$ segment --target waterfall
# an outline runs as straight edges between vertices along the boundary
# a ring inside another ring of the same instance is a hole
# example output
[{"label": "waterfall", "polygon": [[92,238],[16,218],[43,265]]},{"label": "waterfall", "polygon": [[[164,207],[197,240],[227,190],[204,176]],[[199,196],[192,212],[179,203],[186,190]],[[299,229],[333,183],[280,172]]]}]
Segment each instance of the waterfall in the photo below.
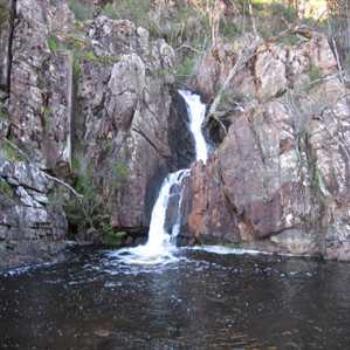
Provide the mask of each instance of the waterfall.
[{"label": "waterfall", "polygon": [[[163,182],[159,194],[152,211],[151,218],[150,227],[146,244],[133,248],[122,249],[112,255],[122,256],[124,261],[130,263],[141,263],[141,264],[162,262],[174,259],[173,253],[176,248],[176,238],[180,231],[181,225],[182,182],[190,173],[190,169],[182,169],[168,175]],[[179,92],[186,102],[188,117],[189,115],[189,129],[193,136],[195,147],[196,161],[206,162],[208,157],[208,152],[207,145],[202,130],[202,126],[205,117],[206,107],[201,101],[199,96],[188,91],[180,90]],[[171,228],[172,229],[167,231],[165,227],[170,198],[175,195],[179,195],[179,199],[177,205],[177,210],[176,221]],[[174,193],[176,187],[178,192]]]},{"label": "waterfall", "polygon": [[197,161],[201,160],[204,163],[206,163],[208,156],[208,150],[207,146],[202,130],[202,126],[205,118],[206,110],[206,105],[201,102],[200,96],[184,90],[180,90],[179,92],[181,96],[185,99],[187,107],[187,111],[189,116],[190,122],[189,126],[195,142],[195,152]]}]

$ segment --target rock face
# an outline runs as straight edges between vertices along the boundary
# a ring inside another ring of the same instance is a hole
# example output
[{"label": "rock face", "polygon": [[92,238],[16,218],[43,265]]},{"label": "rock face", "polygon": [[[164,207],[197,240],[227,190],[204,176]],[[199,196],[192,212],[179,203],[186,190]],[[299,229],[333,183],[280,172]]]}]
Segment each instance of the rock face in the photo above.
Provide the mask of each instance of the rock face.
[{"label": "rock face", "polygon": [[59,252],[65,247],[63,242],[67,231],[67,221],[64,212],[58,208],[50,205],[48,196],[54,185],[39,169],[25,162],[5,160],[1,155],[0,163],[0,268],[3,268],[46,260],[53,257],[57,257]]},{"label": "rock face", "polygon": [[11,25],[11,19],[13,10],[12,5],[10,1],[1,0],[0,3],[0,85],[1,89],[7,91],[7,88],[9,76],[9,52],[10,38],[12,34]]},{"label": "rock face", "polygon": [[[24,182],[12,180],[13,175],[2,174],[4,185],[10,193],[11,200],[4,200],[0,212],[2,216],[1,236],[4,242],[15,242],[17,247],[24,246],[24,242],[36,242],[38,248],[49,247],[49,242],[59,242],[67,238],[67,221],[60,209],[55,209],[48,198],[51,188],[48,184],[43,185],[44,172],[52,174],[72,184],[76,178],[86,177],[96,190],[97,203],[104,207],[104,215],[116,229],[131,232],[146,231],[149,224],[151,210],[161,183],[167,173],[189,165],[193,158],[193,141],[186,127],[187,117],[184,102],[174,89],[174,51],[163,39],[151,40],[148,31],[126,20],[113,20],[102,15],[84,22],[76,21],[74,14],[69,10],[69,1],[43,0],[0,1],[0,136],[19,148],[29,162],[20,164],[7,153],[2,143],[5,168],[11,168]],[[85,5],[100,5],[104,2],[86,0]],[[10,261],[10,250],[6,250],[6,261]],[[29,247],[28,254],[37,255]]]},{"label": "rock face", "polygon": [[[184,233],[201,242],[220,242],[243,243],[275,251],[302,254],[319,254],[331,258],[350,259],[350,218],[349,214],[350,176],[349,170],[350,134],[349,127],[350,107],[345,86],[340,81],[335,60],[325,37],[313,32],[310,40],[306,39],[294,46],[275,43],[262,43],[257,46],[253,55],[233,78],[221,108],[227,111],[229,106],[231,111],[225,116],[230,125],[226,136],[205,167],[196,163],[186,189]],[[223,82],[239,57],[239,48],[218,45],[201,63],[195,86],[210,100]]]},{"label": "rock face", "polygon": [[[30,156],[32,160],[42,168],[54,170],[61,165],[69,163],[71,155],[70,141],[70,135],[72,95],[72,60],[69,54],[62,52],[52,52],[54,44],[54,35],[62,34],[57,32],[57,21],[63,18],[69,22],[70,18],[64,15],[68,10],[67,5],[50,6],[50,1],[16,0],[16,17],[11,46],[12,50],[11,54],[12,58],[10,84],[9,114],[11,121],[11,135],[16,141]],[[63,21],[60,23],[62,32],[69,25]],[[61,13],[57,17],[56,13]]]},{"label": "rock face", "polygon": [[[79,78],[77,97],[79,114],[82,118],[76,127],[77,133],[74,138],[80,144],[75,144],[77,149],[83,156],[79,157],[87,168],[93,172],[94,180],[101,183],[106,200],[112,203],[112,225],[120,229],[134,231],[145,230],[149,223],[151,210],[160,184],[167,173],[190,163],[193,153],[190,133],[184,128],[186,113],[178,112],[174,104],[185,104],[172,88],[174,80],[172,73],[174,57],[173,49],[163,40],[151,41],[148,32],[128,21],[114,21],[102,15],[87,24],[86,28],[88,49],[81,62],[81,74]],[[184,131],[181,137],[177,136],[180,127]],[[176,143],[182,137],[184,142]]]}]

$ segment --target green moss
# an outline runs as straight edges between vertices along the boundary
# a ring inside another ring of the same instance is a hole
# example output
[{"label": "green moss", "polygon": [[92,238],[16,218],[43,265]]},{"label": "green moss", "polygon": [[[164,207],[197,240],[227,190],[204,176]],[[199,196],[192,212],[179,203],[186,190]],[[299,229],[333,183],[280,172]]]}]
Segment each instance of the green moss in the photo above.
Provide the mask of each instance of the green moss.
[{"label": "green moss", "polygon": [[23,161],[24,159],[23,157],[14,147],[7,143],[4,143],[2,146],[1,151],[4,155],[7,160],[15,162],[16,161]]},{"label": "green moss", "polygon": [[3,195],[8,198],[12,198],[13,194],[13,190],[11,186],[2,178],[0,178],[0,193]]},{"label": "green moss", "polygon": [[73,51],[73,75],[75,80],[78,80],[82,73],[80,58],[80,55],[75,51]]},{"label": "green moss", "polygon": [[[9,11],[7,6],[4,0],[0,0],[0,27],[5,23],[8,21],[9,17]],[[0,30],[1,32],[1,27]]]},{"label": "green moss", "polygon": [[54,53],[59,49],[59,43],[57,37],[53,35],[50,35],[49,39],[48,40],[48,45],[51,52]]},{"label": "green moss", "polygon": [[112,168],[114,180],[118,182],[123,182],[127,179],[129,174],[129,170],[126,164],[120,161],[117,161],[114,165],[113,170]]},{"label": "green moss", "polygon": [[0,102],[0,120],[2,119],[6,119],[8,118],[8,114],[6,109],[1,101]]},{"label": "green moss", "polygon": [[44,127],[48,127],[49,126],[52,112],[50,108],[47,106],[46,106],[42,108],[42,115]]}]

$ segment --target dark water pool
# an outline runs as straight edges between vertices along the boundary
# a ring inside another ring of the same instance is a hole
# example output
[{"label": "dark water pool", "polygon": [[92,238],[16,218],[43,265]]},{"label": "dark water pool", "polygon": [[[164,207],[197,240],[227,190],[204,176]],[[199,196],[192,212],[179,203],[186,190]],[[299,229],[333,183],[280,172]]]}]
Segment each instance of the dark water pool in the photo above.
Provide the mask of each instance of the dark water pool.
[{"label": "dark water pool", "polygon": [[0,276],[0,349],[48,349],[52,350],[81,349],[259,349],[350,349],[350,264],[320,262],[302,259],[261,256],[216,255],[199,251],[183,251],[181,260],[164,267],[135,267],[126,266],[101,252],[80,253],[68,262],[54,266],[38,268],[19,275]]}]

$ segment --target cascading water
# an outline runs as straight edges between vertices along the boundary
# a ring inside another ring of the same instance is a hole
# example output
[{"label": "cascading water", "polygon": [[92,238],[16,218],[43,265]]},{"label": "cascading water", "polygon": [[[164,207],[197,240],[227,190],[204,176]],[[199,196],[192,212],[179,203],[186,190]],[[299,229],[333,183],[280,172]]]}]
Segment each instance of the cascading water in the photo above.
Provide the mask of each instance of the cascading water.
[{"label": "cascading water", "polygon": [[180,90],[179,92],[181,96],[185,99],[187,107],[187,111],[190,119],[190,130],[194,138],[195,143],[196,159],[198,161],[200,160],[206,163],[208,156],[208,150],[206,142],[204,136],[202,132],[202,127],[205,117],[206,109],[206,105],[202,103],[199,95],[193,94],[188,91]]},{"label": "cascading water", "polygon": [[[182,169],[168,175],[163,182],[157,199],[152,211],[150,226],[147,243],[134,248],[121,249],[113,256],[123,257],[123,261],[130,263],[151,264],[170,261],[174,259],[173,253],[176,248],[175,238],[179,233],[181,225],[181,204],[182,194],[181,185],[183,180],[189,175],[191,169]],[[206,162],[208,157],[208,152],[207,145],[202,130],[202,126],[205,117],[206,107],[201,101],[199,96],[188,91],[180,90],[179,93],[184,99],[186,103],[189,120],[189,128],[194,138],[196,159],[198,161]],[[166,218],[169,201],[174,194],[171,190],[176,186],[180,188],[180,197],[177,206],[177,216],[176,221],[170,230],[166,230],[165,226],[166,222]]]}]

